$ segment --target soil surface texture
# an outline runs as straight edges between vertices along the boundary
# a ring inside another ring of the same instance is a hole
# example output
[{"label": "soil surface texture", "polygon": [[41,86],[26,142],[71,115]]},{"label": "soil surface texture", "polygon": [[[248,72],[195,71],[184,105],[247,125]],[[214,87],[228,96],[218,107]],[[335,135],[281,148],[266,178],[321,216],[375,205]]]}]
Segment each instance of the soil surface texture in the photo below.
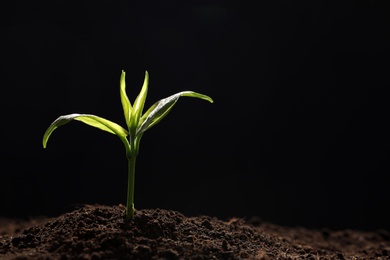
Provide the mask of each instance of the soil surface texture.
[{"label": "soil surface texture", "polygon": [[390,232],[386,230],[379,230],[375,232],[366,232],[354,230],[344,230],[310,229],[299,227],[285,227],[265,222],[255,218],[250,219],[232,218],[226,221],[207,216],[188,217],[176,211],[160,209],[149,209],[137,210],[133,219],[129,222],[124,220],[125,206],[84,205],[71,212],[52,218],[32,219],[28,221],[5,219],[0,219],[0,259],[147,259],[333,259],[390,259]]}]

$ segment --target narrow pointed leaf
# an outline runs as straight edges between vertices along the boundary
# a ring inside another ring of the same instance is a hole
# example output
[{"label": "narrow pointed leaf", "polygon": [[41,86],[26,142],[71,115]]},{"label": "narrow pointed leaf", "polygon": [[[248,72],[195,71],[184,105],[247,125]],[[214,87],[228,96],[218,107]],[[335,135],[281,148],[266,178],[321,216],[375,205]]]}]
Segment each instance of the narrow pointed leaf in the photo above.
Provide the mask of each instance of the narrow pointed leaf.
[{"label": "narrow pointed leaf", "polygon": [[155,125],[163,119],[170,111],[176,103],[181,96],[194,97],[203,99],[213,103],[213,100],[209,97],[205,95],[191,91],[183,91],[158,101],[149,108],[142,117],[139,124],[136,135],[141,134]]},{"label": "narrow pointed leaf", "polygon": [[191,91],[184,91],[180,93],[179,92],[180,96],[193,97],[203,99],[210,102],[211,103],[213,103],[214,102],[212,98],[206,95]]},{"label": "narrow pointed leaf", "polygon": [[50,136],[54,130],[60,126],[64,125],[68,123],[73,120],[77,120],[89,125],[108,132],[114,134],[118,136],[122,139],[127,136],[127,132],[124,128],[117,124],[113,122],[103,118],[94,115],[86,114],[70,114],[61,116],[54,121],[48,128],[45,133],[43,139],[43,147],[46,148],[47,142]]},{"label": "narrow pointed leaf", "polygon": [[130,102],[126,93],[126,85],[125,78],[126,74],[125,71],[122,70],[120,81],[120,95],[123,109],[126,123],[129,128],[131,119],[132,111],[133,110]]},{"label": "narrow pointed leaf", "polygon": [[133,118],[132,125],[134,128],[135,129],[137,127],[139,120],[141,117],[148,90],[149,78],[148,72],[146,70],[145,75],[143,86],[140,93],[139,94],[136,99],[133,106]]},{"label": "narrow pointed leaf", "polygon": [[80,114],[80,115],[74,118],[74,119],[82,122],[89,125],[108,132],[119,136],[127,136],[128,133],[126,129],[125,129],[121,126],[111,121],[98,116],[86,114]]},{"label": "narrow pointed leaf", "polygon": [[137,129],[136,136],[143,133],[162,120],[169,112],[172,108],[175,103],[177,102],[178,98],[176,95],[174,98],[166,99],[164,99],[162,103],[161,100],[155,103],[144,115],[148,115],[144,118],[143,116],[141,119],[141,123]]}]

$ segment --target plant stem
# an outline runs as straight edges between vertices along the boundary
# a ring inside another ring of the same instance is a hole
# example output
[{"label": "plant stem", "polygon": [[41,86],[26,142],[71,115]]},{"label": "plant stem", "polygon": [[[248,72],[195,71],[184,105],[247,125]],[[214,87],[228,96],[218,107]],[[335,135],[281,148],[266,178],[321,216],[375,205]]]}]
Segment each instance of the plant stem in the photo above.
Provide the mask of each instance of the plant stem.
[{"label": "plant stem", "polygon": [[135,212],[134,205],[134,197],[135,177],[135,170],[136,156],[134,155],[129,158],[128,159],[128,186],[127,197],[126,216],[126,220],[131,220],[134,215],[134,210]]}]

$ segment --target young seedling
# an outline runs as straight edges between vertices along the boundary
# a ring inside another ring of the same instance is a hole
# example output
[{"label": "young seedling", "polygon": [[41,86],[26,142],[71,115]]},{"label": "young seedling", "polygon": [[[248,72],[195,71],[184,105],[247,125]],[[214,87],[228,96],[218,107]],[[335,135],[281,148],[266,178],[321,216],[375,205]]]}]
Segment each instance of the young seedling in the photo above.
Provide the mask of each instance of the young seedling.
[{"label": "young seedling", "polygon": [[128,161],[128,185],[126,211],[126,219],[129,220],[134,216],[134,190],[135,172],[136,158],[138,154],[140,141],[145,131],[151,128],[163,119],[171,110],[181,96],[191,97],[203,99],[213,103],[213,99],[208,96],[191,91],[186,91],[180,92],[160,100],[155,103],[143,114],[143,110],[148,90],[149,78],[148,72],[146,71],[143,85],[139,94],[132,105],[128,98],[126,93],[125,72],[122,70],[120,81],[120,96],[126,123],[127,129],[113,122],[98,116],[89,114],[73,114],[63,115],[57,118],[48,128],[44,134],[43,139],[43,146],[45,149],[50,136],[56,128],[66,124],[73,120],[76,120],[118,136],[125,146],[126,152],[126,157]]}]

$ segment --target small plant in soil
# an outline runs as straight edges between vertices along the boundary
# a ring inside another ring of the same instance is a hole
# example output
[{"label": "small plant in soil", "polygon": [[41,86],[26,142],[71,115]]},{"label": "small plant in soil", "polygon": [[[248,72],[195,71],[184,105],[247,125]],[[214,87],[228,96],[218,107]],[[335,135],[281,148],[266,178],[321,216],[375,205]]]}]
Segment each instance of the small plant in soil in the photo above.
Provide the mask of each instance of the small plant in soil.
[{"label": "small plant in soil", "polygon": [[128,185],[126,211],[126,219],[128,220],[132,218],[134,214],[134,191],[135,171],[136,159],[139,152],[140,141],[145,131],[151,128],[159,122],[169,113],[180,97],[184,96],[203,99],[212,103],[214,102],[209,96],[191,91],[183,91],[160,100],[155,103],[143,114],[143,110],[148,90],[149,78],[148,72],[146,71],[143,85],[139,94],[132,105],[128,98],[126,93],[125,72],[122,70],[120,81],[120,96],[124,114],[127,129],[111,121],[95,115],[89,114],[80,114],[76,113],[60,116],[50,125],[44,134],[43,139],[43,147],[46,148],[48,140],[55,129],[68,123],[73,120],[79,121],[91,126],[118,136],[125,146],[126,152],[126,157],[128,161]]}]

